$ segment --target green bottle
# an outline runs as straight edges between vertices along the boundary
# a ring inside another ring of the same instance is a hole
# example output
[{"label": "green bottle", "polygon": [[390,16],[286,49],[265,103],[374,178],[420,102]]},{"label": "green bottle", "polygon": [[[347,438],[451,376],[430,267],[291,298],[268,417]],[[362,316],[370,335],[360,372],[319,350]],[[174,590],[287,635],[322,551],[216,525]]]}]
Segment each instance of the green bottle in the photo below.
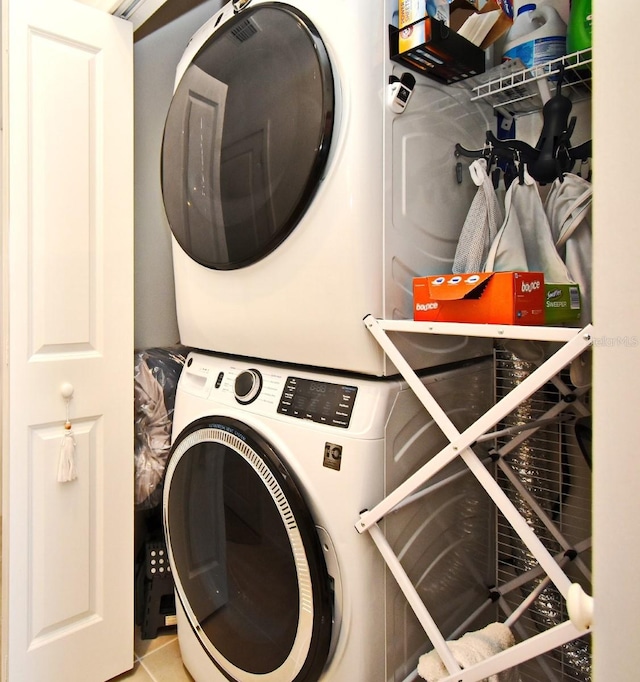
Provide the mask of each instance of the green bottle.
[{"label": "green bottle", "polygon": [[592,47],[592,0],[571,0],[571,6],[569,20],[567,27],[567,53],[570,54]]}]

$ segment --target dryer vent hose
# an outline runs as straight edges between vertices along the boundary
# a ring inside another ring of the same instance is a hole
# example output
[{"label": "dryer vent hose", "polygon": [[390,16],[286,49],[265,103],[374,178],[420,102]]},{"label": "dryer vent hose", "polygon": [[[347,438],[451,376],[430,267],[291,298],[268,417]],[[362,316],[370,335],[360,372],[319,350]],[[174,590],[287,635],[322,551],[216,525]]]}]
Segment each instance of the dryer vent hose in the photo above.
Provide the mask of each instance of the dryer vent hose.
[{"label": "dryer vent hose", "polygon": [[[559,423],[539,430],[509,454],[507,461],[525,488],[537,501],[549,517],[557,522],[560,518],[571,481],[563,451]],[[532,636],[538,631],[544,631],[568,619],[563,599],[554,584],[544,589],[528,612],[529,618],[519,621],[519,626],[529,629],[525,636]],[[562,671],[556,679],[562,681],[590,682],[591,678],[591,659],[588,639],[581,638],[559,647],[550,654],[554,658]],[[536,365],[521,359],[499,345],[496,351],[496,396],[498,400],[536,369]],[[538,563],[515,533],[506,531],[499,536],[498,555],[500,564],[511,567],[514,574],[520,574],[537,567]],[[561,553],[562,549],[524,498],[505,481],[505,489],[509,498],[526,522],[542,540],[551,554]],[[538,418],[555,403],[544,388],[516,408],[499,426],[504,427],[526,424]],[[540,661],[529,664],[534,677],[527,677],[524,667],[521,672],[523,681],[540,679],[540,665],[557,669],[558,665]],[[537,583],[524,586],[528,593],[537,587]],[[527,595],[520,593],[517,598],[521,600]]]}]

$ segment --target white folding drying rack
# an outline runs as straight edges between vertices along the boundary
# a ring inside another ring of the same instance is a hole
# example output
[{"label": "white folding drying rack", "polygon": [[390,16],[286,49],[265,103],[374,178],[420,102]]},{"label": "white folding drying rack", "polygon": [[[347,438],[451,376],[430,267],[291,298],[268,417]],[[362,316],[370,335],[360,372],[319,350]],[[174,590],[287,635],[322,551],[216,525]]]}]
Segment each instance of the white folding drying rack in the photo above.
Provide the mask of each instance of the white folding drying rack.
[{"label": "white folding drying rack", "polygon": [[[565,397],[570,391],[557,375],[592,344],[592,326],[588,325],[582,329],[561,327],[540,327],[479,324],[417,322],[406,320],[379,320],[368,314],[363,320],[366,326],[447,438],[450,443],[374,507],[362,513],[356,525],[357,532],[369,533],[431,642],[449,673],[441,682],[476,682],[531,659],[589,633],[593,625],[593,600],[578,583],[572,583],[561,565],[576,554],[554,525],[528,495],[528,500],[566,553],[553,557],[471,447],[475,443],[496,436],[490,431],[519,405],[551,380]],[[535,592],[508,617],[506,623],[510,626],[547,583],[553,583],[566,602],[569,619],[463,670],[455,659],[446,641],[378,525],[385,515],[405,503],[434,476],[457,457],[461,458],[492,499],[539,565],[539,574],[546,576]],[[390,339],[387,332],[421,333],[503,339],[561,342],[560,348],[539,363],[536,369],[463,432],[458,430]],[[512,483],[519,484],[511,475]]]}]

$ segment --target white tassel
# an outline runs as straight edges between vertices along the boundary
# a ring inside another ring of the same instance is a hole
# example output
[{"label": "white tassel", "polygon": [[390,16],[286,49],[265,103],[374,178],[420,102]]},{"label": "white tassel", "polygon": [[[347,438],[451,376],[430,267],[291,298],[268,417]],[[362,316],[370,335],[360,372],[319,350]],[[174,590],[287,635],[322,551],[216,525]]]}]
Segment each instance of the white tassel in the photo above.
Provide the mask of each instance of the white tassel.
[{"label": "white tassel", "polygon": [[65,424],[65,433],[62,440],[59,457],[57,481],[61,483],[73,481],[77,478],[77,474],[75,460],[75,455],[76,443],[73,432],[71,428],[71,424],[68,420]]}]

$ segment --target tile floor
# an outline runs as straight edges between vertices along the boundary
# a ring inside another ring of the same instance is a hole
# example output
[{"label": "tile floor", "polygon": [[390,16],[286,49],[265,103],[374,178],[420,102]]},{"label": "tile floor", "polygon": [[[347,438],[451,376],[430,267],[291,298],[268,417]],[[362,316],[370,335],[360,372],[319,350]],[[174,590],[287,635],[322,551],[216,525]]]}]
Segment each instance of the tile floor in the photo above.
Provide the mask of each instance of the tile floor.
[{"label": "tile floor", "polygon": [[169,634],[161,634],[157,638],[149,640],[141,640],[139,628],[136,628],[136,637],[134,650],[135,656],[134,666],[132,670],[115,678],[111,682],[194,682],[192,678],[183,666],[181,658],[175,629],[164,631]]}]

